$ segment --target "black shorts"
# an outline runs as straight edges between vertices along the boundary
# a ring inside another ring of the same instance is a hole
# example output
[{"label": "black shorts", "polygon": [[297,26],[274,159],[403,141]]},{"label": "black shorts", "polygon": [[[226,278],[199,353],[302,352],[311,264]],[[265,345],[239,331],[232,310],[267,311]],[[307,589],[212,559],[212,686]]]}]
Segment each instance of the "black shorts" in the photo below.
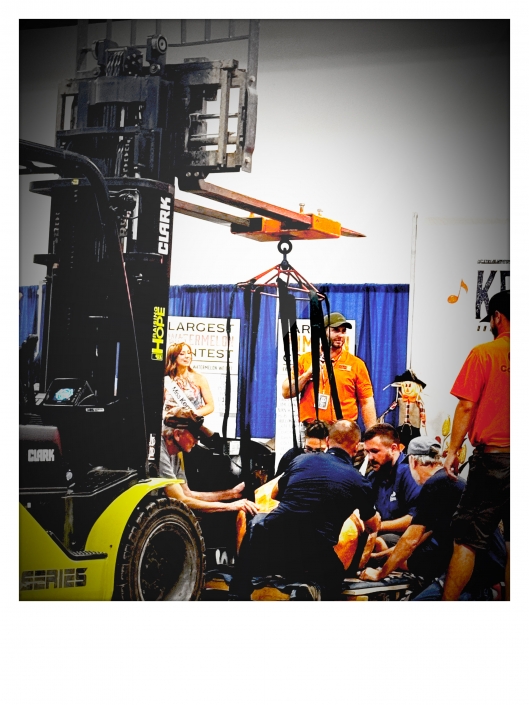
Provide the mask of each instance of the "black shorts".
[{"label": "black shorts", "polygon": [[486,549],[490,538],[501,520],[503,521],[505,542],[510,540],[510,453],[484,453],[476,449],[469,461],[469,471],[467,483],[452,519],[452,530],[456,543],[467,545],[478,550]]}]

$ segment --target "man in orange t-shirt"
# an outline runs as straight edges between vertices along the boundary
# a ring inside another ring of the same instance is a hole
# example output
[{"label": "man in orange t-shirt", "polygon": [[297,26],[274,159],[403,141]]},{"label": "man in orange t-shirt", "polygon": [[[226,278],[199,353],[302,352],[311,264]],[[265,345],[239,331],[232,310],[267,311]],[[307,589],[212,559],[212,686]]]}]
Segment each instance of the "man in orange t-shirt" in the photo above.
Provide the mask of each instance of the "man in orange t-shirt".
[{"label": "man in orange t-shirt", "polygon": [[469,354],[450,392],[459,399],[455,413],[451,438],[444,468],[450,478],[456,481],[459,468],[457,454],[468,432],[469,439],[475,449],[469,463],[468,481],[452,521],[454,540],[454,551],[449,567],[443,593],[443,600],[457,600],[472,575],[477,551],[487,549],[489,540],[502,519],[504,528],[504,536],[507,548],[506,593],[509,600],[510,516],[510,291],[501,291],[490,299],[487,316],[482,321],[489,321],[494,340],[477,346]]},{"label": "man in orange t-shirt", "polygon": [[[356,421],[358,414],[358,403],[364,424],[366,428],[376,423],[376,413],[372,385],[366,365],[361,359],[345,351],[344,348],[346,329],[351,327],[342,314],[335,312],[324,318],[324,323],[330,346],[330,353],[343,419]],[[301,355],[298,361],[300,400],[300,422],[309,422],[316,419],[316,414],[312,376],[312,360],[310,352]],[[337,419],[331,396],[329,381],[325,364],[320,364],[320,377],[318,414],[319,420],[333,424]],[[290,385],[288,377],[282,384],[282,396],[287,399],[295,395],[294,381]]]}]

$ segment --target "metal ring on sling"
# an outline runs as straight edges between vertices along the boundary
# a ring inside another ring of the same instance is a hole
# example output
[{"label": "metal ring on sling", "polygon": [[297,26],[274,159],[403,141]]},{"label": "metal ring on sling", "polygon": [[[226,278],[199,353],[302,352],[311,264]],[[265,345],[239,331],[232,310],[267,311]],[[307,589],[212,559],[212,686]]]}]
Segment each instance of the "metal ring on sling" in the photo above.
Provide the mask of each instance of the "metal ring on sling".
[{"label": "metal ring on sling", "polygon": [[292,250],[293,249],[292,242],[287,238],[283,236],[279,243],[278,244],[278,249],[280,253],[284,255],[289,254]]},{"label": "metal ring on sling", "polygon": [[283,259],[280,264],[280,268],[284,271],[287,271],[291,268],[287,260],[286,255],[292,251],[292,244],[290,240],[284,236],[283,236],[278,245],[279,252],[283,255]]}]

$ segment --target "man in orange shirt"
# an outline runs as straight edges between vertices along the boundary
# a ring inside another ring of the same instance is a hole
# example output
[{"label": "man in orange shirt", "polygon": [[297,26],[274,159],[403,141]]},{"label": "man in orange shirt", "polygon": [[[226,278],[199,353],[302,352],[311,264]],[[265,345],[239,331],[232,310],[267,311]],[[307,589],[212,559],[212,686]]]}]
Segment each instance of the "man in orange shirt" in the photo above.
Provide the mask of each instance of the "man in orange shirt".
[{"label": "man in orange shirt", "polygon": [[[344,348],[346,329],[352,327],[341,313],[334,312],[324,318],[324,324],[330,347],[330,352],[343,418],[355,422],[358,415],[357,399],[366,429],[377,421],[372,385],[366,365],[361,359],[345,351]],[[300,399],[300,422],[309,422],[316,419],[316,414],[312,376],[312,365],[311,352],[300,355],[298,363]],[[320,380],[318,414],[320,420],[333,424],[337,419],[332,400],[329,381],[325,364],[320,362]],[[287,399],[295,395],[294,383],[287,378],[282,384],[282,396]]]},{"label": "man in orange shirt", "polygon": [[476,448],[470,460],[468,481],[452,521],[454,548],[444,588],[443,600],[457,600],[472,575],[477,550],[486,550],[488,541],[502,519],[507,550],[506,595],[509,600],[510,515],[510,291],[501,291],[490,299],[487,316],[482,321],[489,321],[494,340],[477,346],[469,354],[450,392],[459,399],[455,413],[451,438],[444,468],[450,478],[456,480],[459,467],[457,455],[468,431],[470,443]]}]

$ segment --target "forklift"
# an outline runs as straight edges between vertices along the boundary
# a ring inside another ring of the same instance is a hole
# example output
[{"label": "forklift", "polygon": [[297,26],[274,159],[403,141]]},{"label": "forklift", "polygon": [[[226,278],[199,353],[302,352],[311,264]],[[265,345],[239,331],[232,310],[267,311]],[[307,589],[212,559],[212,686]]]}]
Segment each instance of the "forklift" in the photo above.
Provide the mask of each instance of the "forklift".
[{"label": "forklift", "polygon": [[[46,268],[43,336],[38,361],[34,360],[35,335],[22,343],[20,361],[20,599],[55,600],[197,600],[201,595],[205,569],[205,545],[198,518],[183,504],[165,494],[165,487],[178,480],[159,479],[157,471],[160,451],[175,179],[204,179],[211,173],[250,170],[254,146],[257,102],[256,81],[259,21],[250,21],[245,35],[237,36],[231,23],[226,41],[247,41],[247,69],[239,69],[238,62],[191,58],[175,65],[166,62],[169,43],[156,20],[156,33],[136,42],[136,21],[131,21],[131,45],[121,46],[111,39],[111,22],[107,23],[107,36],[87,47],[88,20],[78,21],[77,72],[59,85],[55,148],[20,141],[21,175],[58,174],[57,180],[31,181],[30,192],[51,198],[48,252],[33,259]],[[180,38],[170,46],[186,47],[185,24],[182,20]],[[229,112],[234,93],[239,93],[235,119]],[[212,138],[208,125],[216,119],[219,133]],[[93,57],[94,68],[87,68],[88,54]],[[188,51],[198,53],[194,42]],[[35,395],[35,384],[43,393]]]},{"label": "forklift", "polygon": [[[107,21],[107,36],[87,46],[88,20],[78,20],[76,77],[61,82],[58,93],[55,148],[20,140],[21,176],[57,175],[57,179],[31,181],[30,192],[51,198],[48,252],[34,255],[34,262],[46,267],[42,338],[35,358],[36,336],[32,335],[20,347],[20,600],[199,600],[205,587],[206,548],[221,553],[205,541],[199,517],[165,491],[175,481],[157,476],[160,451],[173,222],[174,211],[229,227],[232,233],[261,241],[277,241],[285,260],[294,240],[364,236],[318,214],[291,211],[206,182],[209,173],[250,172],[256,135],[259,20],[250,20],[243,35],[230,20],[226,37],[212,38],[211,21],[204,21],[204,41],[187,41],[186,20],[181,20],[179,41],[169,42],[158,19],[154,33],[137,42],[135,20],[130,20],[130,43],[125,47],[112,40],[112,21]],[[243,479],[250,494],[274,475],[273,451],[251,440],[242,474],[230,477],[232,487]],[[197,46],[243,41],[247,47],[246,68],[240,68],[238,60],[212,60],[199,56]],[[189,192],[251,212],[251,216],[238,217],[175,198],[175,180],[181,192]],[[226,465],[227,438],[222,448],[202,449],[203,464],[210,469]],[[169,63],[166,56],[173,47],[193,52],[182,63]],[[86,67],[89,54],[94,67]]]}]

